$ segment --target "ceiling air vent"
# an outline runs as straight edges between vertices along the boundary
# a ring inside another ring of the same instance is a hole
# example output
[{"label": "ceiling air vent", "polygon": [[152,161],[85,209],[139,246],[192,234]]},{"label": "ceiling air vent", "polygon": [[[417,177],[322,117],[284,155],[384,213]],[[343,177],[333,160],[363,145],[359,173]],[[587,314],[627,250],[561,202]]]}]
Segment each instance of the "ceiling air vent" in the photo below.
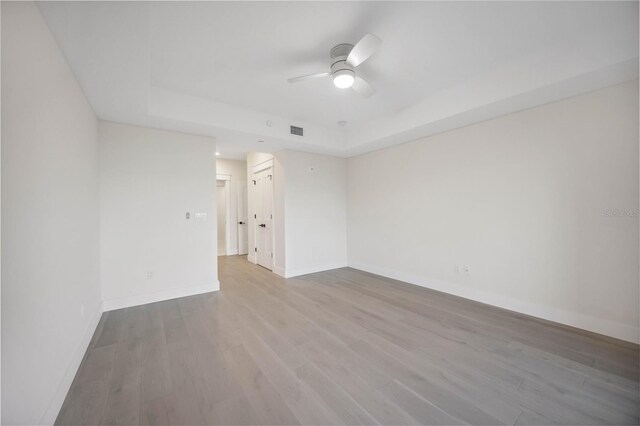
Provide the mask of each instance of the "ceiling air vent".
[{"label": "ceiling air vent", "polygon": [[303,129],[302,127],[290,126],[290,133],[293,135],[303,136]]}]

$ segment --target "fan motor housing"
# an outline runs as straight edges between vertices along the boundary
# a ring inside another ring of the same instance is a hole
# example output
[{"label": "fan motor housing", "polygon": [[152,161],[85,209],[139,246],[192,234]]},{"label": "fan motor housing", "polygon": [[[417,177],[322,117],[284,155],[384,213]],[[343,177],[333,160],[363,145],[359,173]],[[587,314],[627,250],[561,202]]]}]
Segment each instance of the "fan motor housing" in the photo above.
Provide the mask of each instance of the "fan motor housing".
[{"label": "fan motor housing", "polygon": [[355,76],[355,72],[352,66],[349,65],[346,61],[349,54],[353,48],[353,44],[340,44],[333,47],[330,52],[331,60],[331,74],[334,75],[340,72],[346,72],[350,73]]}]

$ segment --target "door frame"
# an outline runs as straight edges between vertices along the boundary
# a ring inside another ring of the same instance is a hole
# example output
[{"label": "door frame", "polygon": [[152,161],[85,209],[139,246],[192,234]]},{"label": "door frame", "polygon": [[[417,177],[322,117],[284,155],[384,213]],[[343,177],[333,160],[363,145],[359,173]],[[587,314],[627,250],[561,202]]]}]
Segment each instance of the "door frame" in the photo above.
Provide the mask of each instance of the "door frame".
[{"label": "door frame", "polygon": [[[271,272],[275,267],[275,210],[274,171],[274,159],[269,159],[252,167],[252,178],[255,174],[271,169],[271,207],[272,216],[271,237],[271,250],[272,256]],[[255,193],[256,189],[255,179],[252,179],[253,193],[253,198],[254,202],[252,203],[254,210],[253,229],[254,243],[257,247],[258,233],[258,225],[255,216],[258,213],[255,210],[257,206]],[[256,256],[254,250],[253,263],[257,265],[258,263],[258,257]],[[249,211],[248,215],[252,215]],[[249,246],[247,250],[251,250]]]},{"label": "door frame", "polygon": [[[237,255],[248,255],[249,251],[248,243],[249,227],[249,216],[248,207],[249,187],[246,182],[242,181],[243,182],[236,182],[236,195],[237,200],[236,205],[237,209],[237,221],[236,225],[238,228],[236,235],[237,239]],[[240,226],[239,221],[244,221],[244,226],[246,226],[244,233],[245,239],[247,239],[246,246],[246,252],[243,254],[241,249]],[[244,214],[245,209],[247,213],[245,219]],[[240,205],[244,206],[241,212]],[[243,188],[245,193],[243,195]],[[242,204],[240,201],[242,198]]]},{"label": "door frame", "polygon": [[[231,233],[230,220],[231,213],[230,198],[230,194],[231,174],[217,174],[216,181],[224,181],[225,213],[225,256],[231,255],[231,241],[230,237]],[[216,206],[216,214],[218,214],[218,206]]]}]

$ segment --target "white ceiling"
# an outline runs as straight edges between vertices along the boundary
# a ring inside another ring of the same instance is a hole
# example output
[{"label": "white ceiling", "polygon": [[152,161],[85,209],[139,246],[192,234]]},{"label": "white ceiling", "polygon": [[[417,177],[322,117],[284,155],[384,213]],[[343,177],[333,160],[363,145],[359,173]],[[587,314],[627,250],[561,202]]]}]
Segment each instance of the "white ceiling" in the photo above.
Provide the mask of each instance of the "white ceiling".
[{"label": "white ceiling", "polygon": [[[248,149],[272,150],[284,147],[347,156],[441,131],[457,126],[637,77],[638,37],[638,2],[125,2],[45,2],[39,7],[99,117],[104,119],[213,135],[225,157],[236,157]],[[377,89],[377,94],[365,100],[350,90],[336,89],[329,78],[289,85],[288,77],[328,70],[329,48],[343,42],[355,43],[368,31],[384,40],[380,50],[358,69]],[[288,135],[289,123],[305,127],[304,139]],[[349,122],[344,128],[336,125],[341,119]]]}]

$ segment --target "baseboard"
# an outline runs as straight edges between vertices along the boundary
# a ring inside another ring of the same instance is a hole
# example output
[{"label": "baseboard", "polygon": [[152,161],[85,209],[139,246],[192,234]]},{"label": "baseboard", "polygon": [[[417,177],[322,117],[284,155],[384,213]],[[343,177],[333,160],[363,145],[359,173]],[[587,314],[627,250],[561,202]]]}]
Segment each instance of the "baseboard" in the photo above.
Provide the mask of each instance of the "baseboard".
[{"label": "baseboard", "polygon": [[286,278],[290,278],[324,271],[346,267],[348,266],[346,261],[328,264],[312,266],[308,267],[291,269],[286,269],[283,274],[273,271]]},{"label": "baseboard", "polygon": [[248,254],[247,255],[247,260],[252,263],[257,264],[255,254],[250,253]]},{"label": "baseboard", "polygon": [[640,343],[640,328],[635,327],[578,313],[530,303],[504,296],[499,295],[444,281],[429,279],[402,272],[358,262],[349,262],[349,267],[393,279],[428,288],[501,308],[570,326],[634,343]]},{"label": "baseboard", "polygon": [[220,290],[220,283],[216,279],[215,283],[202,285],[178,288],[156,292],[136,295],[119,298],[104,300],[103,305],[104,312],[124,308],[158,302],[183,297],[206,293]]},{"label": "baseboard", "polygon": [[54,424],[81,363],[88,348],[92,338],[95,332],[103,312],[103,307],[101,302],[95,310],[93,315],[89,322],[81,340],[75,349],[71,360],[66,368],[65,373],[47,410],[41,419],[39,424],[50,425]]},{"label": "baseboard", "polygon": [[278,266],[274,266],[272,272],[284,278],[286,278],[286,270],[283,268]]},{"label": "baseboard", "polygon": [[81,363],[97,327],[100,319],[103,312],[128,307],[193,295],[219,290],[219,280],[212,285],[204,285],[181,288],[158,292],[121,298],[106,300],[98,306],[89,322],[82,339],[74,351],[73,356],[67,367],[63,378],[47,410],[41,419],[40,424],[54,424]]}]

